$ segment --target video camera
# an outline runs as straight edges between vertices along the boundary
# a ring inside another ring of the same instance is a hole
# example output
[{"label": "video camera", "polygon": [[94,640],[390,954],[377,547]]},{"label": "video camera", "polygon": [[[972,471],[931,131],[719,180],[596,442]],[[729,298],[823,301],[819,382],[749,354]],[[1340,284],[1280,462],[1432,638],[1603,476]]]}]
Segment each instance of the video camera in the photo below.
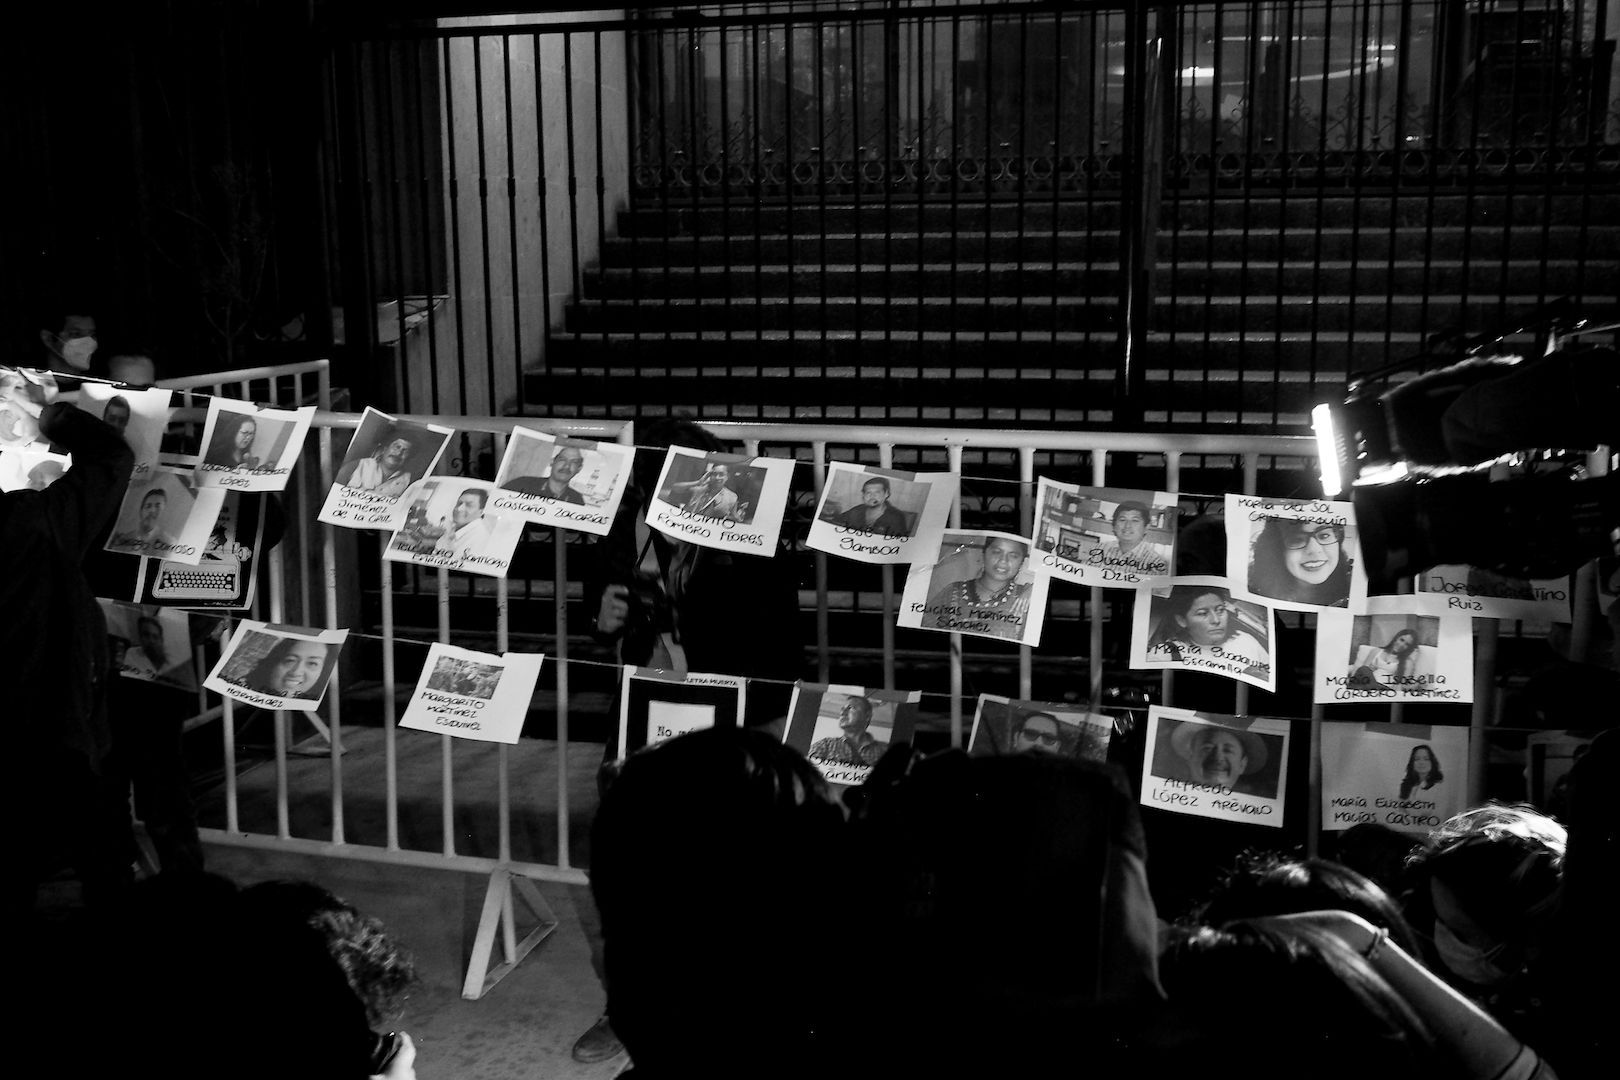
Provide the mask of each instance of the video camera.
[{"label": "video camera", "polygon": [[1514,355],[1470,355],[1459,362],[1391,384],[1388,377],[1412,365],[1398,365],[1351,383],[1342,405],[1318,405],[1312,416],[1320,446],[1324,493],[1335,498],[1349,490],[1361,536],[1370,586],[1375,592],[1393,590],[1396,580],[1441,564],[1465,564],[1520,578],[1563,577],[1593,558],[1613,554],[1620,520],[1620,478],[1593,452],[1620,444],[1620,358],[1612,348],[1576,343],[1560,347],[1551,336],[1544,352],[1532,359]]}]

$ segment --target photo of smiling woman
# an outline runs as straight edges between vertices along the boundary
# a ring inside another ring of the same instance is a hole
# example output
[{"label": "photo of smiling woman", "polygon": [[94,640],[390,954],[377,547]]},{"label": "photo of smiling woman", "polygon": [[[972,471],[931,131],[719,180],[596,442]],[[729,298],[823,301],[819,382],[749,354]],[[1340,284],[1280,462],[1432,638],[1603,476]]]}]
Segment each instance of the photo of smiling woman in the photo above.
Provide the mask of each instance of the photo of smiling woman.
[{"label": "photo of smiling woman", "polygon": [[[209,689],[260,707],[314,711],[326,691],[347,631],[284,627],[268,628],[265,624],[244,620],[223,656],[203,684]],[[297,630],[302,636],[291,636],[282,630]]]},{"label": "photo of smiling woman", "polygon": [[283,638],[253,668],[241,682],[247,688],[272,696],[312,699],[320,697],[338,651],[321,642],[294,638]]},{"label": "photo of smiling woman", "polygon": [[1345,526],[1289,518],[1267,517],[1254,541],[1248,576],[1248,590],[1254,594],[1288,603],[1324,607],[1345,607],[1349,602],[1353,562],[1346,548]]}]

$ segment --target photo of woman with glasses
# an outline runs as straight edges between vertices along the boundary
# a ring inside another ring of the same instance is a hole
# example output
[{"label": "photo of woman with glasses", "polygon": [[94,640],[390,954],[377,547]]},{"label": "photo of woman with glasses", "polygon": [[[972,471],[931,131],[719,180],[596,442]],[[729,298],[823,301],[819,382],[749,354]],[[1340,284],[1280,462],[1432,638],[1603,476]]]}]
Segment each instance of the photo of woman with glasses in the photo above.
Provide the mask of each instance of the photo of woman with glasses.
[{"label": "photo of woman with glasses", "polygon": [[1348,605],[1353,561],[1346,550],[1344,526],[1289,518],[1266,518],[1253,544],[1248,577],[1249,592],[1289,603],[1323,607],[1343,607]]}]

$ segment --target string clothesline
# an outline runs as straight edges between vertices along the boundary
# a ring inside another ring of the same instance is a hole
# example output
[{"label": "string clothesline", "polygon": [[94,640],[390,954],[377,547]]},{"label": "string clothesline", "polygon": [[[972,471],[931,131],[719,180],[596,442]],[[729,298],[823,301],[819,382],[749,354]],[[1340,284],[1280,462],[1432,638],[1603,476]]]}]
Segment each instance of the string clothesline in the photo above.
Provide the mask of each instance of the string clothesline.
[{"label": "string clothesline", "polygon": [[[1040,478],[1025,481],[1021,479],[965,473],[955,473],[959,482],[966,482],[1034,486]],[[1220,500],[1224,499],[1225,493],[1206,493],[1185,491],[1165,492],[1174,498],[1176,502]],[[778,457],[771,455],[752,455],[752,457],[767,457],[773,460],[786,460],[794,466],[812,466],[839,463],[837,459],[830,456],[823,461],[806,461],[796,457]],[[99,377],[64,373],[57,373],[58,377],[76,378],[82,383],[96,383],[122,388],[130,388],[125,384]],[[670,448],[633,443],[613,443],[612,445],[626,447],[639,452],[647,452],[666,453]],[[884,468],[880,466],[866,466],[859,462],[850,461],[840,463],[862,468]],[[187,393],[196,398],[213,396],[187,390],[182,392]],[[519,424],[516,428],[551,435],[536,428],[529,428]],[[986,450],[1000,450],[1013,453],[1016,448],[978,448]],[[1197,455],[1224,457],[1241,455],[1219,453]],[[1109,452],[1096,450],[1074,450],[1073,453],[1086,453]],[[919,447],[917,448],[943,452],[944,447]],[[484,432],[493,437],[506,438],[503,433]],[[462,479],[478,479],[477,477],[463,476]],[[700,419],[692,422],[701,426]],[[1093,485],[1081,485],[1085,487],[1096,487]],[[891,469],[887,471],[907,471]],[[459,474],[440,474],[444,475],[461,475]],[[255,405],[263,405],[255,401]],[[746,458],[750,455],[740,455]],[[464,432],[460,434],[471,434]]]},{"label": "string clothesline", "polygon": [[[350,637],[429,648],[433,645],[450,643],[432,639],[381,635],[359,630],[349,630]],[[1073,702],[1051,702],[1045,704],[1111,712],[1146,713],[1151,705],[1099,703],[1094,705]],[[559,657],[552,654],[541,654],[550,662],[621,671],[628,665],[610,661],[601,661],[578,657]],[[902,690],[896,692],[917,693],[923,700],[939,700],[948,705],[951,701],[976,702],[981,695],[959,695],[941,691],[921,691]],[[750,676],[737,676],[746,682],[791,688],[803,684],[823,685],[809,680],[792,680]],[[1509,733],[1531,733],[1547,729],[1500,726],[1491,726],[1490,731]],[[1350,721],[1328,720],[1324,718],[1323,723],[1363,723],[1366,721]],[[1311,720],[1313,717],[1277,717],[1286,720]],[[1467,722],[1450,725],[1441,724],[1436,726],[1468,727]]]}]

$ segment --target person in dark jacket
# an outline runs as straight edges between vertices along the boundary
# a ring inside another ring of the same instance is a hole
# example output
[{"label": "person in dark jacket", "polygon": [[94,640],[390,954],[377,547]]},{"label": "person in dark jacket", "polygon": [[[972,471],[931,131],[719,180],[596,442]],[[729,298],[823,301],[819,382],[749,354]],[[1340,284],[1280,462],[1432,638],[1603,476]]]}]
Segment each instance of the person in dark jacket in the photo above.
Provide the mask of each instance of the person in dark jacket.
[{"label": "person in dark jacket", "polygon": [[0,494],[0,549],[9,571],[0,577],[0,650],[11,670],[7,698],[12,723],[7,742],[10,757],[0,789],[23,851],[6,862],[6,914],[27,916],[54,842],[64,844],[92,905],[109,900],[129,884],[134,846],[126,812],[106,782],[103,767],[111,742],[102,694],[109,669],[105,623],[82,566],[95,538],[118,508],[134,464],[132,451],[112,427],[64,402],[36,407],[41,435],[72,453],[73,467],[49,488]]},{"label": "person in dark jacket", "polygon": [[[803,676],[804,651],[798,625],[798,593],[788,560],[778,557],[735,554],[673,540],[649,528],[645,521],[645,500],[655,487],[663,457],[649,449],[682,446],[707,452],[723,452],[723,443],[694,423],[680,418],[654,421],[638,432],[634,478],[607,536],[595,547],[600,560],[585,588],[585,609],[596,613],[593,629],[598,640],[616,645],[621,663],[682,672],[720,673],[774,681],[749,684],[743,726],[760,727],[786,717],[794,680]],[[574,1059],[585,1064],[608,1059],[623,1049],[605,1014],[573,1046]],[[597,975],[604,975],[600,930],[587,922],[586,933]],[[604,769],[618,758],[617,729],[612,727],[604,754]],[[615,702],[608,715],[619,713]]]}]

